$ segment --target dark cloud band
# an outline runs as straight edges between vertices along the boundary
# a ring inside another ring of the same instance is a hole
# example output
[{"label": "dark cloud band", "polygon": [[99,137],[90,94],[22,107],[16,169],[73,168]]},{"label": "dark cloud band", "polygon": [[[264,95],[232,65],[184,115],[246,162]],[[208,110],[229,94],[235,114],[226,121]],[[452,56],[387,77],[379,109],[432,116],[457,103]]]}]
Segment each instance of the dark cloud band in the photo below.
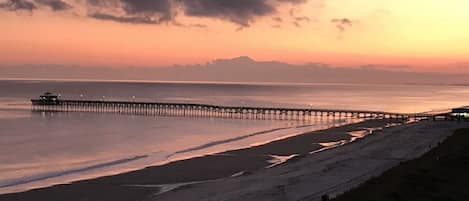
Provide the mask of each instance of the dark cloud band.
[{"label": "dark cloud band", "polygon": [[36,3],[40,5],[46,6],[55,11],[67,10],[72,8],[72,6],[65,2],[60,0],[35,0]]},{"label": "dark cloud band", "polygon": [[22,10],[31,11],[35,10],[37,8],[35,4],[27,0],[10,0],[0,4],[0,8],[5,10],[14,11]]},{"label": "dark cloud band", "polygon": [[184,12],[187,16],[218,18],[228,20],[235,23],[245,27],[249,26],[250,22],[254,21],[254,18],[261,16],[269,15],[276,12],[276,10],[274,6],[267,3],[266,0],[255,0],[243,1],[241,4],[240,1],[226,0],[182,0],[178,1],[183,4]]},{"label": "dark cloud band", "polygon": [[0,4],[0,9],[2,9],[12,11],[21,11],[21,10],[33,12],[31,11],[38,9],[38,7],[43,7],[41,6],[47,7],[55,11],[67,10],[73,8],[72,6],[65,2],[61,0],[8,0],[5,2]]},{"label": "dark cloud band", "polygon": [[[182,12],[187,16],[219,19],[229,21],[239,25],[242,27],[247,27],[254,22],[256,18],[271,15],[276,13],[279,6],[286,3],[295,4],[305,3],[308,0],[85,0],[88,12],[87,16],[96,19],[113,21],[125,23],[154,24],[160,24],[174,21],[178,12]],[[38,8],[38,6],[45,6],[55,11],[67,10],[74,7],[63,0],[7,0],[6,3],[0,4],[0,8],[11,11],[20,10],[27,10],[32,11]]]}]

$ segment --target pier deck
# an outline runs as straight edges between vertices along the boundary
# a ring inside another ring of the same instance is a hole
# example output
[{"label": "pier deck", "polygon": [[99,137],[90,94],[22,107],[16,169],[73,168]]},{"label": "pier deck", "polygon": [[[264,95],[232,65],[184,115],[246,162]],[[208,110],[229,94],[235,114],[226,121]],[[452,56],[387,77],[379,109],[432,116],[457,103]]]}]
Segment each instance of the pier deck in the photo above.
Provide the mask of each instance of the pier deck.
[{"label": "pier deck", "polygon": [[290,108],[262,107],[230,106],[224,106],[204,104],[188,103],[141,102],[123,101],[87,100],[64,100],[56,99],[52,100],[38,99],[32,99],[32,111],[79,112],[121,113],[123,114],[144,115],[167,116],[202,117],[235,118],[240,119],[261,119],[284,120],[306,120],[315,117],[344,118],[371,118],[394,119],[421,118],[429,118],[435,115],[422,113],[408,114],[374,111],[348,110]]}]

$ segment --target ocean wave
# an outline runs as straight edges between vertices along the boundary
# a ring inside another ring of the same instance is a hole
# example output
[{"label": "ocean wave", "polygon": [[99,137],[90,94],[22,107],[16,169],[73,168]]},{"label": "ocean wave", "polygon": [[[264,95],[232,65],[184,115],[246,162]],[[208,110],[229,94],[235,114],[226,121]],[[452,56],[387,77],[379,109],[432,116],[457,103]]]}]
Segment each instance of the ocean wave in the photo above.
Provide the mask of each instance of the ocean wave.
[{"label": "ocean wave", "polygon": [[0,181],[0,188],[5,188],[20,185],[38,181],[49,179],[66,175],[83,172],[101,168],[117,165],[130,162],[148,157],[148,155],[141,155],[137,156],[111,161],[90,166],[74,169],[67,170],[65,171],[45,173],[43,174],[25,177],[21,178],[11,179],[4,181]]},{"label": "ocean wave", "polygon": [[[175,155],[189,152],[196,151],[219,145],[233,142],[249,138],[274,132],[287,129],[298,128],[297,126],[292,126],[288,127],[285,127],[277,128],[256,132],[249,134],[235,137],[211,142],[197,146],[189,148],[174,152],[174,153],[167,156],[167,158],[169,158]],[[304,125],[306,126],[301,126],[303,127],[312,126],[314,125]]]},{"label": "ocean wave", "polygon": [[[283,130],[294,129],[301,129],[317,125],[315,124],[306,124],[304,125],[298,125],[276,128],[270,129],[252,133],[245,135],[235,137],[226,139],[209,142],[201,145],[185,149],[178,151],[175,152],[166,156],[166,158],[169,158],[175,155],[201,150],[219,145],[233,142],[243,140],[249,138],[267,134]],[[286,135],[282,137],[278,137],[266,142],[255,144],[257,145],[264,144],[273,141],[283,139],[286,137],[291,137],[295,135],[300,135],[300,134],[308,132],[309,131],[301,131],[295,130],[297,131],[292,131],[290,135]],[[334,126],[336,124],[342,124],[346,122],[345,120],[341,119],[337,120],[335,120],[329,123],[332,124],[326,127]]]},{"label": "ocean wave", "polygon": [[277,131],[286,129],[293,128],[294,127],[285,127],[283,128],[278,128],[261,131],[245,135],[227,139],[222,140],[214,141],[198,146],[182,150],[174,152],[174,153],[168,156],[169,157],[176,154],[186,153],[188,152],[195,151],[207,148],[218,145],[232,142],[241,140],[252,137],[269,133]]}]

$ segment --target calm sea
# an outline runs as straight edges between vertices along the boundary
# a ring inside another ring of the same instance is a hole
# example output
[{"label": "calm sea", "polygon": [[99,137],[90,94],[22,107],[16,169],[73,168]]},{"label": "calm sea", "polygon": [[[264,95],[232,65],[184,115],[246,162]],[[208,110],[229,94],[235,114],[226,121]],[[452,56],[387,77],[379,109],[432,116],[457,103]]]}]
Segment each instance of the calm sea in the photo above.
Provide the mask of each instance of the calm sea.
[{"label": "calm sea", "polygon": [[145,82],[50,81],[12,80],[0,80],[0,193],[22,191],[27,189],[117,173],[138,169],[151,165],[163,164],[171,161],[254,145],[311,131],[349,123],[355,120],[319,119],[305,122],[285,121],[196,118],[135,116],[125,115],[82,113],[31,113],[29,99],[36,97],[46,91],[58,93],[65,99],[92,99],[179,102],[186,102],[241,106],[290,107],[313,108],[374,110],[396,112],[420,112],[450,108],[469,104],[469,87],[461,86],[384,85],[316,84],[244,84],[222,83],[167,83]]}]

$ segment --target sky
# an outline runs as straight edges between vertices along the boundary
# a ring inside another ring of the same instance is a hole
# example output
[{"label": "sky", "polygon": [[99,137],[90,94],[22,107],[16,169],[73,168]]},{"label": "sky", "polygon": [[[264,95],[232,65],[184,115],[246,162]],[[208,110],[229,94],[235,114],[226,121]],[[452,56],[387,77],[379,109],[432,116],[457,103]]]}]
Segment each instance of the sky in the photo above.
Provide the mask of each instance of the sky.
[{"label": "sky", "polygon": [[408,68],[420,71],[453,72],[469,72],[469,4],[467,0],[310,0],[0,0],[0,66],[12,65],[47,64],[90,67],[97,66],[124,67],[155,67],[172,65],[205,63],[218,58],[231,58],[245,55],[260,61],[279,61],[293,64],[320,63],[342,66],[382,65],[392,68]]}]

